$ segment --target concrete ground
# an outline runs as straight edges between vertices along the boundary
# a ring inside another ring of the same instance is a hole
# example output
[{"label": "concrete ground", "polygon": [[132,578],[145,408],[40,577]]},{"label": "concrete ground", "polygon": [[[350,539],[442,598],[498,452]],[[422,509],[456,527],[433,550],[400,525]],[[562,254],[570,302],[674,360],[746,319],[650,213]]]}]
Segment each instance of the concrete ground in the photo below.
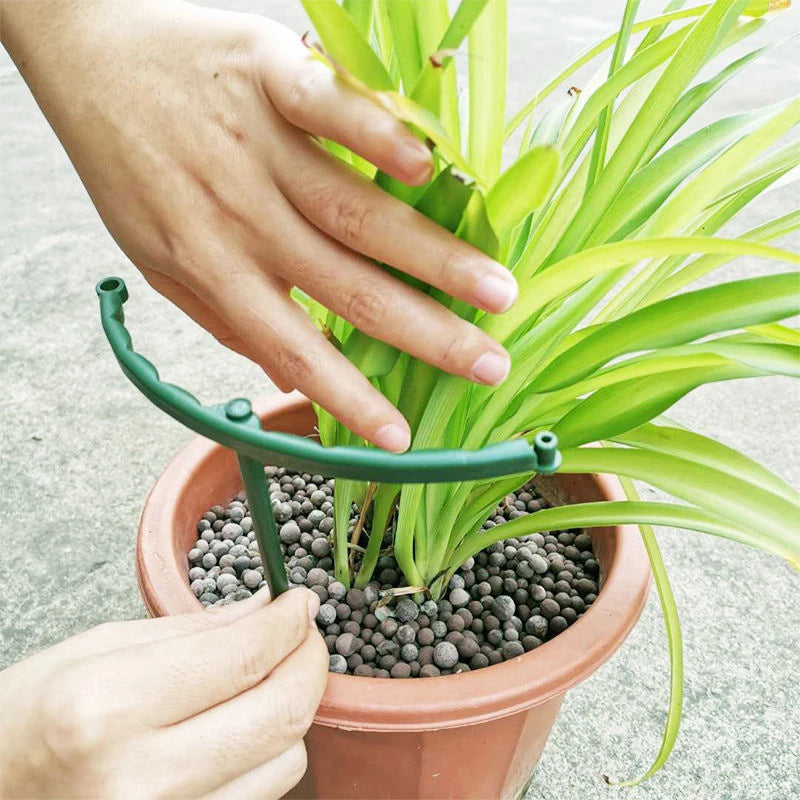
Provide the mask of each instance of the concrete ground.
[{"label": "concrete ground", "polygon": [[[120,274],[129,282],[132,297],[128,319],[140,351],[151,356],[166,377],[212,401],[273,391],[256,368],[222,348],[147,287],[107,234],[65,155],[9,59],[0,54],[0,450],[2,550],[0,566],[0,667],[101,621],[144,616],[132,565],[137,520],[148,489],[169,459],[190,438],[185,430],[149,405],[120,374],[100,331],[93,283],[106,274]],[[614,798],[677,800],[788,800],[800,794],[800,605],[797,574],[776,559],[700,535],[660,529],[659,538],[674,584],[685,637],[686,698],[682,733],[668,766],[643,787],[627,791],[606,787],[600,774],[624,778],[642,773],[659,747],[668,693],[667,650],[657,600],[654,594],[637,628],[610,663],[570,693],[527,796],[528,800]],[[674,413],[679,420],[741,449],[800,487],[800,397],[797,384],[781,378],[710,386],[681,402]],[[622,0],[591,3],[587,0],[511,0],[511,107],[515,107],[571,53],[609,30],[622,9]],[[800,45],[796,40],[765,56],[713,103],[720,116],[795,94],[800,87]],[[298,4],[270,0],[219,0],[218,5],[270,14],[302,32],[307,26]],[[798,206],[797,186],[774,191],[746,214],[746,228]],[[797,8],[758,37],[761,41],[781,39],[800,28]],[[765,271],[765,264],[741,259],[730,274],[742,276]],[[800,237],[784,242],[797,250]]]}]

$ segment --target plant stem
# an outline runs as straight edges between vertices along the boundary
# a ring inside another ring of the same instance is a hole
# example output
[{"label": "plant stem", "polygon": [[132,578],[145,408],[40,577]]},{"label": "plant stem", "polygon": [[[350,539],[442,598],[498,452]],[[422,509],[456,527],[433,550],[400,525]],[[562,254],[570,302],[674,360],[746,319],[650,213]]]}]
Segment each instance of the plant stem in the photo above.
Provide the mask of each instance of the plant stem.
[{"label": "plant stem", "polygon": [[383,538],[396,508],[399,494],[399,484],[385,484],[380,486],[373,501],[373,519],[367,547],[361,562],[355,581],[356,588],[364,588],[372,578],[382,547]]}]

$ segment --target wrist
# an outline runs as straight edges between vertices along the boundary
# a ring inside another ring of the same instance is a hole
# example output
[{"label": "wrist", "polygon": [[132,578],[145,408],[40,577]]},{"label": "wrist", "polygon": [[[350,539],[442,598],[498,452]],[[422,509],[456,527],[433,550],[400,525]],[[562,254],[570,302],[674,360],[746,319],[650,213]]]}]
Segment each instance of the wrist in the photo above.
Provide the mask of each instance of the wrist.
[{"label": "wrist", "polygon": [[59,49],[59,42],[69,36],[71,30],[77,26],[86,25],[91,14],[108,4],[105,0],[98,2],[83,2],[75,0],[0,0],[0,41],[23,74],[38,62]]}]

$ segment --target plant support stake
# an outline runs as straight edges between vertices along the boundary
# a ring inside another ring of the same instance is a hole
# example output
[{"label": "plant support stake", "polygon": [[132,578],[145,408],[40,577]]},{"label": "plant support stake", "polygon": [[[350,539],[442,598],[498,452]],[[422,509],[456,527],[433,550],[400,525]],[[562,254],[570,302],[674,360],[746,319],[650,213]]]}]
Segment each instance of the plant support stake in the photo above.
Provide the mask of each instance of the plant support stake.
[{"label": "plant support stake", "polygon": [[129,297],[123,279],[108,277],[98,282],[95,289],[100,301],[101,320],[105,334],[123,372],[140,391],[159,408],[192,430],[229,448],[236,453],[244,488],[248,498],[254,529],[271,595],[275,597],[288,589],[279,536],[269,497],[268,487],[263,468],[265,464],[278,464],[308,472],[320,472],[339,478],[392,483],[447,483],[520,474],[551,474],[559,468],[561,461],[557,438],[551,431],[538,432],[532,444],[521,438],[471,451],[455,449],[423,450],[394,454],[373,448],[347,447],[324,447],[310,438],[264,430],[248,399],[238,398],[221,405],[204,406],[189,392],[177,386],[161,381],[154,365],[134,351],[131,338],[125,326],[123,306]]}]

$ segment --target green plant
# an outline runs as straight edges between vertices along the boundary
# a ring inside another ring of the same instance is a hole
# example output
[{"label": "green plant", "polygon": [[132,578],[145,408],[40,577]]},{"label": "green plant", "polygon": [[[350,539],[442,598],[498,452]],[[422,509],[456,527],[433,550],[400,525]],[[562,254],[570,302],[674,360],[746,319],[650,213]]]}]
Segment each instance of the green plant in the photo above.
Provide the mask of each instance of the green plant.
[{"label": "green plant", "polygon": [[[782,323],[800,311],[800,272],[777,271],[764,277],[714,284],[706,277],[738,255],[756,256],[797,267],[800,256],[768,244],[800,227],[800,209],[734,238],[713,237],[730,219],[800,164],[800,140],[783,140],[800,121],[800,98],[717,120],[686,136],[682,131],[720,88],[770,48],[760,47],[732,60],[727,50],[766,25],[782,2],[723,0],[688,8],[676,0],[658,17],[637,22],[638,0],[628,0],[620,30],[578,56],[505,123],[506,0],[462,0],[451,18],[444,0],[303,0],[323,43],[310,48],[346,81],[384,106],[433,144],[438,174],[420,190],[399,184],[336,144],[328,147],[389,191],[510,267],[520,283],[520,301],[505,315],[490,317],[426,287],[436,298],[504,343],[514,359],[511,375],[499,389],[480,387],[446,374],[368,338],[328,310],[303,297],[311,316],[411,422],[414,448],[459,447],[468,449],[553,428],[563,448],[563,472],[607,472],[621,476],[629,500],[550,508],[486,532],[480,525],[501,498],[531,476],[464,484],[401,486],[337,482],[335,562],[338,580],[362,586],[370,581],[386,530],[397,512],[393,548],[407,582],[437,597],[458,565],[496,539],[541,530],[639,523],[650,555],[668,629],[673,675],[669,723],[661,750],[647,777],[663,765],[675,740],[680,713],[682,665],[677,614],[651,525],[668,525],[724,536],[797,562],[800,555],[800,495],[784,482],[731,448],[685,429],[663,416],[676,401],[701,384],[737,378],[800,374],[800,333]],[[347,523],[353,501],[372,518],[365,551],[354,577]],[[580,67],[610,50],[611,57],[582,91],[572,89],[542,112],[540,107]],[[320,408],[319,431],[323,444],[362,444]],[[683,503],[642,502],[635,493],[634,478],[668,491]],[[468,117],[461,119],[456,64],[466,39]],[[503,170],[503,148],[516,132],[518,157]],[[700,70],[719,59],[722,69],[698,81]]]}]

